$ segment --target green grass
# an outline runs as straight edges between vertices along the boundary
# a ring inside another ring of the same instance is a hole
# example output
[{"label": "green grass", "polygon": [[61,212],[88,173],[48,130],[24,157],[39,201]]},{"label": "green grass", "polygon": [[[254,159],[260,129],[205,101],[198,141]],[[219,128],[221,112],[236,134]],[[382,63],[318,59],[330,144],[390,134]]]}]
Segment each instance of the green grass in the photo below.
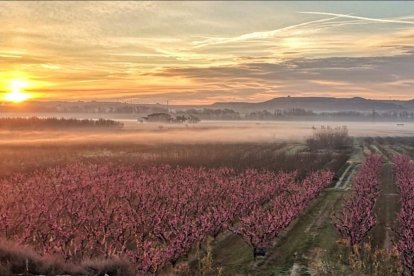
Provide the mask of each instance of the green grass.
[{"label": "green grass", "polygon": [[277,259],[273,260],[270,265],[268,270],[269,274],[276,275],[285,275],[281,273],[290,269],[295,262],[299,263],[300,265],[307,266],[307,259],[309,254],[312,249],[317,248],[327,251],[331,251],[335,245],[337,238],[335,230],[331,223],[331,218],[333,211],[338,205],[343,195],[343,192],[333,191],[329,191],[322,195],[312,207],[304,214],[281,243],[280,247],[276,248],[277,254]]},{"label": "green grass", "polygon": [[214,267],[223,267],[223,271],[225,275],[234,275],[238,273],[245,273],[248,269],[253,260],[252,248],[240,237],[232,233],[229,237],[219,242],[214,246],[213,253]]}]

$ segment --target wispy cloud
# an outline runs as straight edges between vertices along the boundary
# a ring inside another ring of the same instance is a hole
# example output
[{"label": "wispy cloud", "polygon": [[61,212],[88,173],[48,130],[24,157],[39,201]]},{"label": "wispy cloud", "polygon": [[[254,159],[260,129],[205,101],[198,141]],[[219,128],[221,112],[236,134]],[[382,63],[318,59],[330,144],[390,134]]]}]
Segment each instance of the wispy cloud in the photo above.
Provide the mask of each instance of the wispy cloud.
[{"label": "wispy cloud", "polygon": [[414,25],[414,21],[409,21],[394,19],[373,18],[369,17],[355,16],[354,15],[342,14],[334,13],[322,12],[300,12],[298,13],[305,14],[311,14],[320,15],[333,16],[343,18],[355,19],[380,23],[390,23],[403,24],[407,24]]},{"label": "wispy cloud", "polygon": [[250,40],[254,40],[267,39],[272,38],[285,31],[314,24],[319,23],[330,21],[339,18],[336,16],[327,18],[317,20],[309,21],[285,27],[270,31],[255,32],[244,34],[239,36],[224,38],[210,38],[205,40],[192,42],[197,47],[202,47],[212,45],[230,43],[246,41]]}]

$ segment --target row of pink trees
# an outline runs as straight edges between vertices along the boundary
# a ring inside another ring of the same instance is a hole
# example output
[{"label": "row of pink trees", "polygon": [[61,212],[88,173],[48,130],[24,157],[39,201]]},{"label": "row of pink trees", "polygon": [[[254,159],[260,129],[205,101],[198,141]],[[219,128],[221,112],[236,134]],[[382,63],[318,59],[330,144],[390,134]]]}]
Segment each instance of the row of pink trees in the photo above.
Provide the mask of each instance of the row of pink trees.
[{"label": "row of pink trees", "polygon": [[399,228],[398,233],[398,239],[396,242],[396,246],[403,264],[409,274],[414,276],[414,166],[411,160],[407,156],[399,155],[394,158],[395,180],[400,191],[400,198],[401,208],[398,215]]},{"label": "row of pink trees", "polygon": [[379,194],[379,173],[382,166],[382,157],[378,155],[370,155],[364,162],[353,180],[353,186],[351,194],[343,201],[342,209],[334,216],[334,225],[341,237],[347,240],[352,248],[356,244],[360,243],[365,238],[367,234],[376,224],[376,218],[374,212],[374,207]]},{"label": "row of pink trees", "polygon": [[[42,254],[57,254],[70,261],[80,261],[86,258],[121,256],[127,257],[142,272],[157,272],[168,263],[174,263],[182,256],[188,253],[195,244],[204,240],[207,235],[215,235],[231,226],[239,218],[250,218],[255,215],[270,214],[261,207],[270,205],[273,217],[267,231],[271,231],[281,223],[284,228],[330,180],[332,175],[327,172],[313,174],[299,185],[296,181],[296,173],[278,173],[267,171],[248,170],[240,172],[225,168],[216,169],[194,168],[174,168],[167,166],[158,166],[142,168],[123,167],[108,165],[97,165],[80,163],[36,172],[29,175],[16,175],[0,182],[0,236],[13,240],[21,244],[31,245]],[[263,245],[261,241],[253,241],[258,247]],[[265,232],[263,240],[268,239]]]},{"label": "row of pink trees", "polygon": [[256,205],[252,210],[251,214],[241,218],[239,223],[234,227],[233,231],[241,236],[252,247],[254,256],[265,254],[266,249],[270,246],[273,240],[306,208],[311,200],[318,196],[322,189],[331,183],[333,175],[330,171],[321,171],[310,174],[303,182],[299,182],[292,180],[285,183],[285,187],[265,206]]}]

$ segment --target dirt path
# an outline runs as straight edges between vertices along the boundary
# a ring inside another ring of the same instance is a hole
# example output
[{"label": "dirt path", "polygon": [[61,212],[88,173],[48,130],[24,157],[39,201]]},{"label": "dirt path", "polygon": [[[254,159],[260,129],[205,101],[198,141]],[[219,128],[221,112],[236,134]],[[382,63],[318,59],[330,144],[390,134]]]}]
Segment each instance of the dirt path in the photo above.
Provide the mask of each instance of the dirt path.
[{"label": "dirt path", "polygon": [[348,163],[348,166],[341,176],[337,182],[334,187],[334,189],[344,189],[345,186],[346,188],[347,182],[348,182],[351,175],[352,175],[355,168],[355,164],[353,163]]},{"label": "dirt path", "polygon": [[[370,235],[373,245],[377,248],[383,248],[390,249],[392,246],[392,241],[394,238],[394,234],[393,230],[396,226],[396,215],[399,209],[399,196],[398,189],[395,184],[393,178],[392,163],[387,160],[382,168],[380,180],[380,194],[375,207],[375,211],[377,218],[377,224],[372,230]],[[383,152],[389,156],[392,154],[383,147],[381,147],[381,152]]]},{"label": "dirt path", "polygon": [[336,236],[335,230],[331,223],[331,217],[341,201],[344,192],[331,190],[326,192],[320,196],[315,203],[300,219],[292,228],[287,235],[285,235],[269,253],[266,259],[261,265],[253,271],[255,275],[284,274],[291,270],[292,267],[306,267],[310,253],[313,249],[318,248],[329,251],[335,246]]}]

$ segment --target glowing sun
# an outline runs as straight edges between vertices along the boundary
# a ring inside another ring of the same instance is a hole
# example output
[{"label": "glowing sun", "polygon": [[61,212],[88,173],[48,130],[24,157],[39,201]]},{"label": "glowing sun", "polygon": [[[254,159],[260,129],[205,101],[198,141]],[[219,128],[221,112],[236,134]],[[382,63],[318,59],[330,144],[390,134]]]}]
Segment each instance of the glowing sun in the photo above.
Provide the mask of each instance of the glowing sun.
[{"label": "glowing sun", "polygon": [[13,102],[17,103],[22,102],[30,98],[30,95],[24,92],[23,93],[23,89],[29,86],[28,82],[23,80],[12,80],[10,83],[10,92],[6,94],[4,98],[6,101]]}]

